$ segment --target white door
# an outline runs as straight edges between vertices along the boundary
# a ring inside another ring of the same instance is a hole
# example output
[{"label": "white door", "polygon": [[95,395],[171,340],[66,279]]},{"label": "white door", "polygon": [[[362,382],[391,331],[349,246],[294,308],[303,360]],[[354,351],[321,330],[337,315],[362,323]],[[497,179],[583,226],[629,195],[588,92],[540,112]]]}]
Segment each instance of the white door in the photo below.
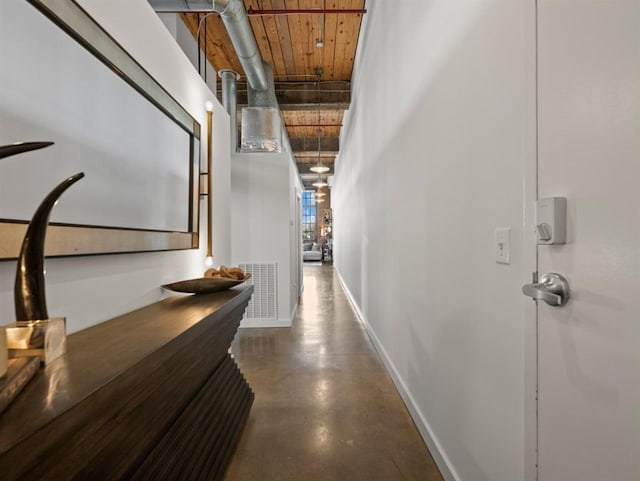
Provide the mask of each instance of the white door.
[{"label": "white door", "polygon": [[538,0],[538,197],[563,196],[568,198],[568,244],[563,246],[538,246],[538,270],[540,275],[556,271],[566,277],[572,290],[570,303],[563,307],[552,307],[538,301],[538,475],[540,481],[640,481],[640,0]]}]

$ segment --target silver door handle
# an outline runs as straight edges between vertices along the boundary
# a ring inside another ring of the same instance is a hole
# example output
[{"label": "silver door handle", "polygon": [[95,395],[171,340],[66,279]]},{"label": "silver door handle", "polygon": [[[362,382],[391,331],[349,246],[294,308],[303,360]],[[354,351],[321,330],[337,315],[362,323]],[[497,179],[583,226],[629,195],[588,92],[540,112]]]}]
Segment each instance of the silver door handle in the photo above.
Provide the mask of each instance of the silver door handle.
[{"label": "silver door handle", "polygon": [[556,307],[564,306],[568,302],[570,295],[569,285],[567,280],[562,275],[555,273],[550,273],[541,277],[540,282],[532,284],[525,284],[522,288],[522,292],[527,296],[531,297],[535,300],[543,300],[549,305]]}]

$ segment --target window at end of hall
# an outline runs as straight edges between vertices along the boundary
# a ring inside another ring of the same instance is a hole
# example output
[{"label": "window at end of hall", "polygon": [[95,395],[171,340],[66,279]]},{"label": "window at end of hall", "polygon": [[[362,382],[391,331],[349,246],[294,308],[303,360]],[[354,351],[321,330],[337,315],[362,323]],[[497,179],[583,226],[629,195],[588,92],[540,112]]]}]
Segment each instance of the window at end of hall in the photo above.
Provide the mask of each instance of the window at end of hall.
[{"label": "window at end of hall", "polygon": [[303,241],[317,241],[316,222],[316,216],[317,212],[316,208],[315,195],[314,191],[304,191],[302,197],[302,217],[303,237]]}]

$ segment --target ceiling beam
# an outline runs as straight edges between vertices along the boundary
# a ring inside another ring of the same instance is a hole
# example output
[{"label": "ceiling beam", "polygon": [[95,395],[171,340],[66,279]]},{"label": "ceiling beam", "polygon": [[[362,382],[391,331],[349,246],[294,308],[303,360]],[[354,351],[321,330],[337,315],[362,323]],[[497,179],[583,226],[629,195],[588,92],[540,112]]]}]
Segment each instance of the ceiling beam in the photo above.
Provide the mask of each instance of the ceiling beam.
[{"label": "ceiling beam", "polygon": [[[348,109],[351,99],[350,82],[344,81],[321,81],[319,86],[314,80],[309,82],[275,82],[275,92],[281,110],[310,110],[319,108],[322,110],[344,110]],[[248,105],[246,82],[239,82],[237,89],[239,105]]]},{"label": "ceiling beam", "polygon": [[[294,155],[296,162],[307,163],[316,162],[318,158],[318,152],[295,152]],[[323,162],[332,162],[336,156],[336,152],[329,152],[323,151],[319,154]]]},{"label": "ceiling beam", "polygon": [[[330,9],[326,8],[320,9],[255,9],[250,6],[246,12],[248,16],[265,16],[298,15],[310,14],[315,15],[324,15],[328,14],[343,15],[349,14],[354,15],[362,15],[367,13],[367,9]],[[184,13],[185,9],[166,7],[167,8],[160,9],[156,8],[156,11],[163,13]],[[208,9],[195,9],[188,9],[188,13],[197,14],[218,13]]]},{"label": "ceiling beam", "polygon": [[319,127],[317,128],[326,127],[342,127],[342,124],[288,124],[288,123],[284,126],[293,128],[296,127],[304,128]]},{"label": "ceiling beam", "polygon": [[[317,150],[315,151],[293,151],[293,154],[296,160],[300,159],[300,162],[304,162],[304,158],[313,158],[317,160],[318,154]],[[333,159],[338,155],[339,151],[327,151],[323,150],[321,153],[321,158],[330,160]]]},{"label": "ceiling beam", "polygon": [[304,152],[313,155],[312,152],[316,153],[320,150],[322,152],[339,152],[339,137],[321,137],[319,146],[317,137],[308,137],[306,138],[289,138],[292,150],[296,154]]},{"label": "ceiling beam", "polygon": [[247,15],[252,16],[277,15],[311,14],[366,14],[368,10],[364,9],[326,9],[328,8],[314,9],[255,9],[250,6],[247,10]]},{"label": "ceiling beam", "polygon": [[333,173],[329,172],[328,172],[320,174],[316,173],[301,173],[300,176],[303,179],[311,179],[316,178],[316,180],[319,175],[321,179],[326,180],[327,177],[333,175]]},{"label": "ceiling beam", "polygon": [[[350,105],[349,103],[335,102],[337,103],[322,103],[319,105],[316,103],[283,103],[287,101],[287,99],[278,99],[279,106],[282,111],[306,111],[315,112],[319,108],[323,111],[328,110],[333,111],[340,110],[344,111],[349,109]],[[246,107],[246,104],[242,105]]]}]

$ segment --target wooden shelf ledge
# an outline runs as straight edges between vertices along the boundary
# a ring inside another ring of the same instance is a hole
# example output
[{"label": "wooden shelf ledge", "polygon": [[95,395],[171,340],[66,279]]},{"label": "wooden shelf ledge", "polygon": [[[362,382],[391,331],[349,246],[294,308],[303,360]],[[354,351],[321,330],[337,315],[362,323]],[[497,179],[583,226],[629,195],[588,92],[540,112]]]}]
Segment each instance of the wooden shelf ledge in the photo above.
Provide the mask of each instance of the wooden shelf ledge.
[{"label": "wooden shelf ledge", "polygon": [[[206,453],[219,464],[229,453],[229,443],[238,438],[254,396],[229,354],[228,350],[253,291],[250,285],[212,294],[171,297],[68,336],[67,354],[41,370],[0,417],[0,470],[3,480],[122,479],[145,478],[145,470],[156,471],[159,463],[171,463],[169,458],[155,454],[163,446],[182,441],[171,438],[189,432],[192,424],[210,423],[209,433],[218,432],[219,453]],[[236,422],[216,427],[219,417],[194,415],[212,395],[222,411],[235,405],[242,406],[241,412],[235,413]],[[221,479],[227,462],[213,470],[212,466],[202,468],[210,479]],[[180,479],[169,476],[172,470],[164,466],[159,470],[167,476],[154,479]],[[215,394],[221,389],[230,391],[228,395]]]}]

